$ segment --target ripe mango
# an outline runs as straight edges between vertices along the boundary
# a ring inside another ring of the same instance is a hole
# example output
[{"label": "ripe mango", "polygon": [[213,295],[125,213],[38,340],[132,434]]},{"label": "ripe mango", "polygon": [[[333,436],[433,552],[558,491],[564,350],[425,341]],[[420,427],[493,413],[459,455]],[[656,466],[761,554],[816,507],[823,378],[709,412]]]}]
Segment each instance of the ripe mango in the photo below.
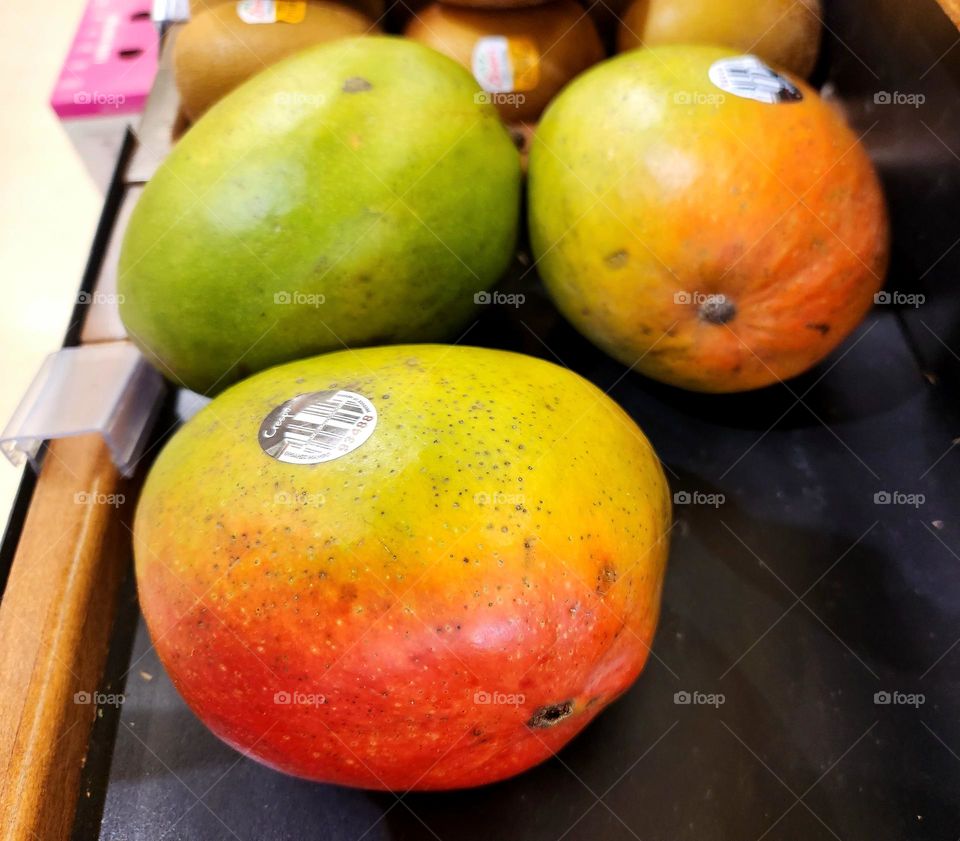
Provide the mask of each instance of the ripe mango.
[{"label": "ripe mango", "polygon": [[657,619],[671,517],[668,490],[659,462],[645,436],[613,401],[571,371],[531,357],[491,349],[415,344],[329,354],[272,368],[226,390],[181,429],[163,450],[147,478],[135,517],[134,542],[140,603],[159,656],[185,701],[216,735],[262,762],[300,777],[374,789],[443,789],[477,785],[513,775],[551,756],[632,683],[645,664]]},{"label": "ripe mango", "polygon": [[273,364],[347,346],[438,339],[454,333],[472,313],[474,294],[492,287],[512,260],[517,232],[521,178],[518,152],[493,107],[478,102],[480,88],[464,68],[427,47],[399,38],[367,37],[334,42],[302,52],[264,70],[221,100],[187,132],[145,188],[130,220],[119,261],[120,313],[131,337],[168,378],[206,393]]},{"label": "ripe mango", "polygon": [[583,334],[619,361],[655,379],[692,390],[726,393],[757,388],[803,373],[830,352],[861,322],[883,282],[889,251],[888,221],[881,187],[867,153],[837,111],[800,80],[780,75],[756,58],[709,46],[669,46],[630,51],[586,72],[555,99],[538,126],[529,155],[529,216],[531,241],[540,274],[559,309]]}]

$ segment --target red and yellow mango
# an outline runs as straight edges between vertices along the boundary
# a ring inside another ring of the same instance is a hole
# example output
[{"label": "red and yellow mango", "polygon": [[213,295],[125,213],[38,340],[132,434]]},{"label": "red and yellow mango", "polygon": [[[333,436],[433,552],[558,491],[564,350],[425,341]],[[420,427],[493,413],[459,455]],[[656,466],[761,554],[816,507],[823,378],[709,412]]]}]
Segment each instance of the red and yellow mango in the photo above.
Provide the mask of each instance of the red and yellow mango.
[{"label": "red and yellow mango", "polygon": [[[135,520],[136,571],[142,608],[160,658],[187,703],[217,736],[266,764],[300,777],[376,789],[444,789],[482,784],[515,774],[551,756],[635,680],[646,662],[658,615],[670,517],[668,490],[656,454],[630,418],[598,389],[567,370],[527,356],[474,348],[421,345],[347,351],[272,368],[227,390],[177,433],[159,457],[146,482]],[[339,428],[315,427],[323,441],[343,440],[337,456],[318,463],[288,463],[292,450],[271,449],[301,416],[287,411],[291,397],[343,393],[370,403]]]}]

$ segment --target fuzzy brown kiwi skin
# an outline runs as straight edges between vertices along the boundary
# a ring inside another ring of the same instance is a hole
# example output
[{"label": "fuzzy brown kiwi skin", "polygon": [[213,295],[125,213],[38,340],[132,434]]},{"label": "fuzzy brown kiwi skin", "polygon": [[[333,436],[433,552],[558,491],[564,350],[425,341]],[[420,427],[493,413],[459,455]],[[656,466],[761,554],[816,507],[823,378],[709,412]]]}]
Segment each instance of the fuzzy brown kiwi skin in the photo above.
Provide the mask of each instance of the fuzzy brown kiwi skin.
[{"label": "fuzzy brown kiwi skin", "polygon": [[552,0],[444,0],[445,4],[464,8],[491,9],[527,8],[537,6],[545,5]]},{"label": "fuzzy brown kiwi skin", "polygon": [[472,70],[473,52],[478,39],[496,35],[532,44],[537,54],[536,85],[531,88],[520,88],[508,94],[494,96],[493,101],[505,123],[535,122],[560,89],[574,77],[605,57],[605,51],[592,18],[573,0],[556,0],[545,5],[534,7],[492,8],[470,8],[435,2],[422,10],[408,24],[405,31],[407,37],[421,42],[457,61]]},{"label": "fuzzy brown kiwi skin", "polygon": [[688,43],[714,43],[754,54],[771,64],[788,70],[804,78],[809,77],[817,60],[822,32],[822,0],[798,0],[784,5],[783,0],[632,0],[621,13],[617,34],[617,51],[623,52],[642,46]]},{"label": "fuzzy brown kiwi skin", "polygon": [[196,12],[177,34],[173,49],[174,78],[180,94],[181,108],[188,120],[195,121],[213,105],[240,84],[266,67],[299,50],[343,37],[353,37],[376,32],[378,27],[370,17],[346,4],[329,0],[308,0],[304,18],[300,23],[248,24],[240,20],[233,2],[217,2]]}]

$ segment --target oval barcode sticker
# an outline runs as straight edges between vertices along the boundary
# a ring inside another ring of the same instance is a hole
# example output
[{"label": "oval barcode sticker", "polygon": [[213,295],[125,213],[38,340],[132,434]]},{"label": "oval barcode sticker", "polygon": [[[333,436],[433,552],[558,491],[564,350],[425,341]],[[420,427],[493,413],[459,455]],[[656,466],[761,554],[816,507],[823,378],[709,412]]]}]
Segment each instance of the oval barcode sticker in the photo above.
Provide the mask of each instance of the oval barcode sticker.
[{"label": "oval barcode sticker", "polygon": [[279,405],[268,414],[261,424],[258,435],[260,446],[266,454],[284,463],[295,464],[316,464],[334,460],[358,448],[369,438],[377,424],[377,411],[369,399],[355,392],[340,389],[301,394]]},{"label": "oval barcode sticker", "polygon": [[768,104],[800,101],[803,97],[801,92],[790,80],[776,72],[755,56],[750,54],[717,60],[711,65],[708,72],[709,79],[717,87],[730,94]]}]

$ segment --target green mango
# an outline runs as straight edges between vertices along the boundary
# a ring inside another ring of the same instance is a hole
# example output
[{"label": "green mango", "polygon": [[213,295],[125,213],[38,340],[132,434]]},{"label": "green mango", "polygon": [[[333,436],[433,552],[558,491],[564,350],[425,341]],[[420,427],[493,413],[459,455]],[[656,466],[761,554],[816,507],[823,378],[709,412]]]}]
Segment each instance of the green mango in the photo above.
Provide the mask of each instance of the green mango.
[{"label": "green mango", "polygon": [[120,257],[118,287],[121,316],[131,338],[167,377],[198,392],[214,393],[249,374],[278,363],[344,347],[437,340],[452,336],[474,313],[474,296],[494,285],[512,260],[517,236],[521,181],[519,156],[506,130],[466,69],[429,48],[395,37],[362,37],[311,48],[264,70],[216,104],[186,133],[146,187],[130,219]]}]

